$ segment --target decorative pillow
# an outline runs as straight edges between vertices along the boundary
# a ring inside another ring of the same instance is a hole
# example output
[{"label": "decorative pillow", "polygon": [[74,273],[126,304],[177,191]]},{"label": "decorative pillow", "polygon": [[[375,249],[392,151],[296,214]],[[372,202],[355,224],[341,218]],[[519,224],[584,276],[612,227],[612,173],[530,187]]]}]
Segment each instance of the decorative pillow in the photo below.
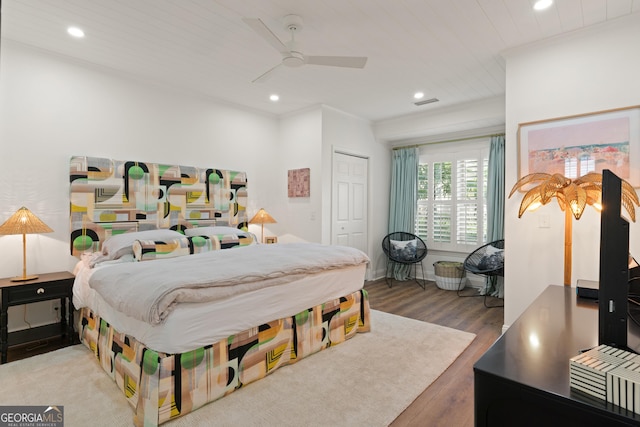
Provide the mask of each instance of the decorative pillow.
[{"label": "decorative pillow", "polygon": [[195,254],[207,252],[220,249],[220,242],[216,236],[191,236],[186,238],[190,241],[190,246],[191,254]]},{"label": "decorative pillow", "polygon": [[403,261],[411,261],[415,259],[417,250],[417,239],[413,239],[411,240],[402,241],[394,240],[390,240],[390,254],[392,258]]},{"label": "decorative pillow", "polygon": [[222,234],[215,236],[219,240],[221,249],[227,249],[237,247],[248,246],[254,244],[255,242],[251,234],[249,233],[242,234]]},{"label": "decorative pillow", "polygon": [[252,233],[231,227],[215,226],[203,227],[186,229],[184,233],[188,236],[203,236],[216,237],[218,240],[220,245],[220,249],[226,249],[234,247],[253,245],[258,241]]},{"label": "decorative pillow", "polygon": [[105,257],[105,260],[113,260],[118,259],[124,255],[129,254],[133,255],[133,243],[137,240],[160,240],[158,241],[183,237],[183,235],[177,231],[165,229],[158,229],[154,230],[149,230],[134,232],[128,232],[112,236],[102,244],[102,253]]},{"label": "decorative pillow", "polygon": [[503,249],[497,248],[491,245],[487,245],[484,250],[484,254],[485,256],[489,256],[494,254],[503,252]]},{"label": "decorative pillow", "polygon": [[201,253],[219,249],[220,245],[216,237],[201,236],[183,237],[163,241],[145,240],[139,240],[133,243],[134,259],[137,261],[144,261],[158,259],[162,259]]},{"label": "decorative pillow", "polygon": [[133,243],[133,247],[134,257],[136,261],[143,261],[156,259],[171,258],[190,254],[190,243],[189,239],[185,237],[175,239],[159,240],[138,240]]},{"label": "decorative pillow", "polygon": [[478,268],[485,271],[498,270],[504,266],[504,250],[498,249],[496,250],[490,250],[486,251],[484,256],[483,256],[478,264]]}]

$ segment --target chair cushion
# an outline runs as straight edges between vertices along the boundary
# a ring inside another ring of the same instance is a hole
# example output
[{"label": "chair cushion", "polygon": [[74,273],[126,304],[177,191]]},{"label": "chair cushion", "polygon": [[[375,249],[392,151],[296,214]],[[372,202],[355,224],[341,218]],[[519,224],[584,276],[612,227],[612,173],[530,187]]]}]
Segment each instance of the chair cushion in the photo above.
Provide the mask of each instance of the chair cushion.
[{"label": "chair cushion", "polygon": [[390,240],[390,254],[391,258],[401,261],[410,261],[415,260],[417,251],[417,239],[413,239],[411,240],[402,241],[396,240]]}]

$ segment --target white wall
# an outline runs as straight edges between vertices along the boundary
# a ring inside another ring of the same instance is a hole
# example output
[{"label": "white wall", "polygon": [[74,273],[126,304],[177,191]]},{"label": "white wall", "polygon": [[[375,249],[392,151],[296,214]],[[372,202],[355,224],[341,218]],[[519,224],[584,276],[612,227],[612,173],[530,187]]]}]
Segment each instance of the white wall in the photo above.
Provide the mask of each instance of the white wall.
[{"label": "white wall", "polygon": [[[247,172],[249,181],[249,215],[261,206],[282,205],[286,200],[286,180],[279,165],[281,155],[278,120],[274,117],[228,106],[149,85],[60,57],[46,54],[3,39],[0,66],[0,139],[2,146],[0,157],[0,221],[4,221],[24,204],[55,231],[49,234],[27,236],[28,272],[39,273],[72,269],[76,260],[69,255],[69,160],[72,155],[84,155],[242,170]],[[22,268],[21,236],[1,236],[0,241],[0,277],[19,276]],[[42,321],[41,316],[50,315],[49,309],[30,305],[26,318],[34,325]],[[24,327],[22,308],[15,307],[10,315],[10,328]]]},{"label": "white wall", "polygon": [[331,243],[331,170],[333,151],[336,150],[369,158],[368,171],[369,176],[368,187],[368,209],[367,252],[371,260],[367,268],[367,279],[371,280],[382,276],[379,272],[384,268],[384,258],[381,247],[382,238],[386,235],[388,220],[390,181],[391,151],[388,145],[376,140],[370,122],[333,108],[324,105],[323,110],[322,150],[323,170],[322,240],[323,243]]},{"label": "white wall", "polygon": [[[640,49],[640,15],[636,14],[594,28],[515,50],[507,53],[506,108],[506,185],[508,193],[517,180],[517,130],[520,123],[612,109],[640,104]],[[521,197],[515,196],[507,201],[505,209],[506,262],[505,271],[505,325],[510,325],[548,284],[563,284],[564,216],[555,203],[545,206],[534,212],[528,212],[520,219],[516,218]],[[580,220],[573,222],[573,257],[572,286],[579,279],[599,280],[599,215],[589,208]],[[630,227],[631,254],[640,254],[640,226],[632,223]],[[539,215],[549,215],[551,228],[538,228]]]},{"label": "white wall", "polygon": [[[323,199],[322,177],[324,168],[321,155],[322,145],[322,107],[316,107],[285,116],[280,121],[279,161],[273,165],[279,176],[279,189],[281,193],[277,200],[286,200],[286,202],[276,207],[270,201],[267,210],[276,212],[277,216],[272,214],[279,224],[272,227],[276,232],[278,228],[282,231],[276,234],[280,243],[300,240],[320,243],[322,239],[322,225],[321,215]],[[287,198],[287,173],[289,169],[310,168],[310,197]]]}]

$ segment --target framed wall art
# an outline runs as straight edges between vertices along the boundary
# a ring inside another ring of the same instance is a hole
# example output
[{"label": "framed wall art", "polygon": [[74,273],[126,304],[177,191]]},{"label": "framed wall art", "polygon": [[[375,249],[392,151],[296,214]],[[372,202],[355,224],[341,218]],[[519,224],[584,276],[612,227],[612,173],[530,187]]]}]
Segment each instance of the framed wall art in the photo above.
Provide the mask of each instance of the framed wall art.
[{"label": "framed wall art", "polygon": [[623,108],[525,123],[518,125],[518,179],[533,172],[559,173],[569,178],[577,178],[591,171],[600,172],[605,169],[610,170],[636,187],[640,187],[640,106]]},{"label": "framed wall art", "polygon": [[288,197],[310,197],[310,168],[301,168],[303,169],[288,170]]}]

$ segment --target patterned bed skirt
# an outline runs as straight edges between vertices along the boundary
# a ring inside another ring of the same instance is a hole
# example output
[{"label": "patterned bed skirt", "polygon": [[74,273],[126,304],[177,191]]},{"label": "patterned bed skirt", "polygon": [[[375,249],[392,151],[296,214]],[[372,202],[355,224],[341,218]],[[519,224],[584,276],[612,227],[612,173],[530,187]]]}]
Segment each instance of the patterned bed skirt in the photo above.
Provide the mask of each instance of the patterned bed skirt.
[{"label": "patterned bed skirt", "polygon": [[186,414],[239,388],[264,377],[279,368],[349,339],[357,333],[370,331],[369,302],[367,292],[363,289],[352,294],[316,306],[290,317],[276,320],[229,337],[216,343],[181,354],[166,354],[147,348],[132,337],[119,333],[104,320],[85,307],[81,311],[81,324],[80,339],[97,357],[102,367],[112,378],[135,410],[134,423],[138,426],[148,426],[157,425]]}]

